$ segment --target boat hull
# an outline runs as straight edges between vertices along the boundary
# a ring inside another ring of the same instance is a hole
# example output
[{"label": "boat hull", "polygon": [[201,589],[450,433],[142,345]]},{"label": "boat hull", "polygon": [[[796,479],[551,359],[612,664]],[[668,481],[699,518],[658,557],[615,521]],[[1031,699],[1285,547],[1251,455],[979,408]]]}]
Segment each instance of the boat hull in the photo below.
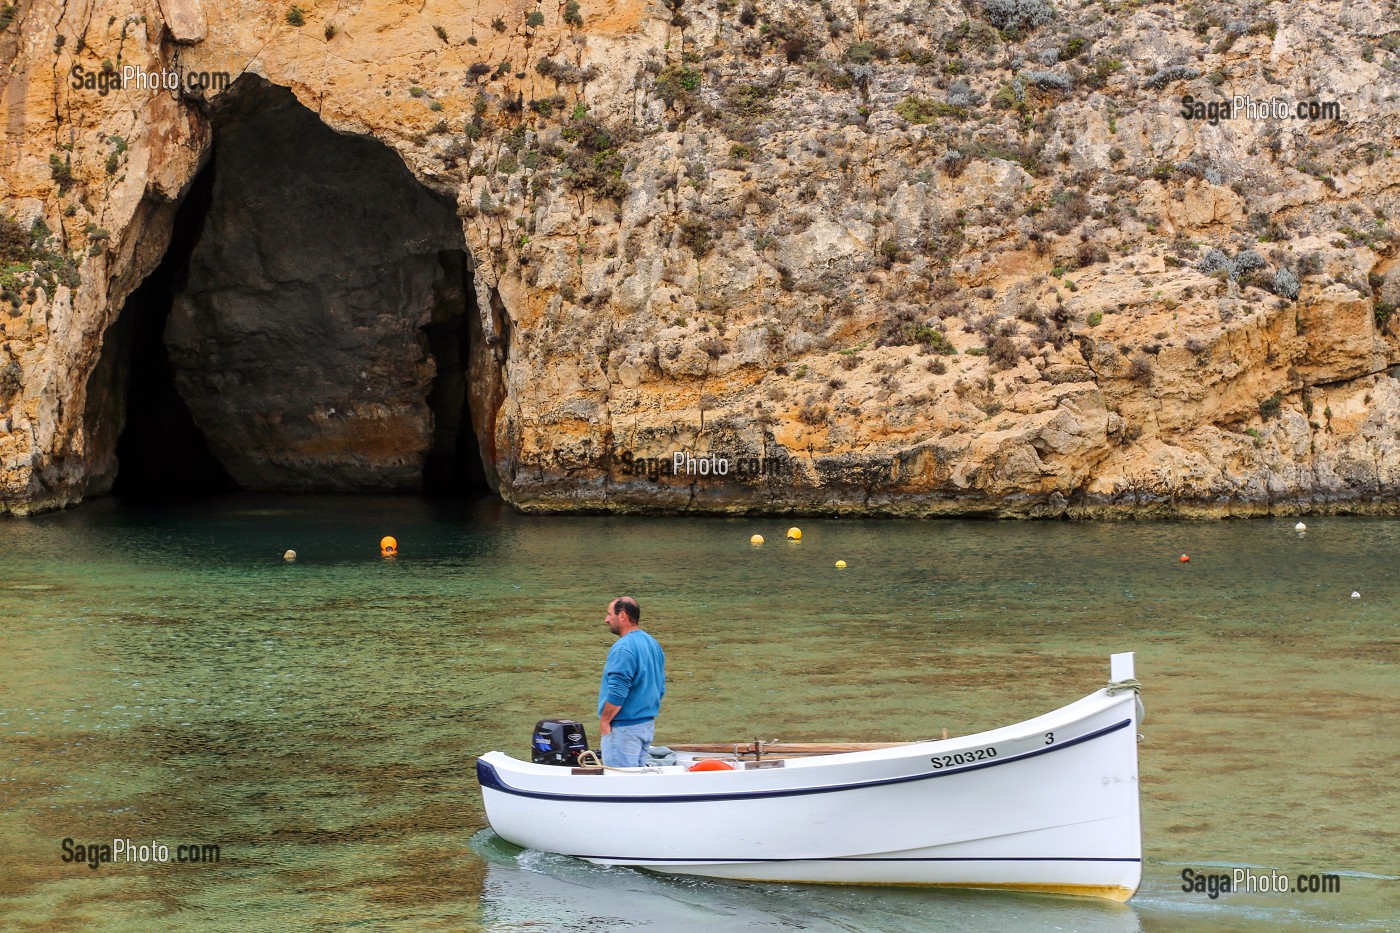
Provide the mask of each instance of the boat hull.
[{"label": "boat hull", "polygon": [[871,751],[788,760],[781,767],[690,773],[676,767],[652,773],[572,774],[569,769],[530,765],[493,751],[479,759],[478,771],[489,822],[496,833],[516,845],[585,858],[599,864],[632,866],[664,872],[758,881],[863,884],[953,885],[1092,895],[1126,901],[1142,878],[1137,759],[1138,710],[1133,692],[1099,692],[1053,713],[982,734]]}]

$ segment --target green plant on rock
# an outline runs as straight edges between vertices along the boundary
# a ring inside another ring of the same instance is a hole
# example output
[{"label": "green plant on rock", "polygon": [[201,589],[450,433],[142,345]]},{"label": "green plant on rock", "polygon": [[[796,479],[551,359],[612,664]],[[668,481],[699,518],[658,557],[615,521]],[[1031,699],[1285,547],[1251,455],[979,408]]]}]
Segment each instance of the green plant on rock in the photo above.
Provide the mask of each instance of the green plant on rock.
[{"label": "green plant on rock", "polygon": [[[42,218],[37,218],[27,232],[13,217],[0,216],[0,291],[8,301],[17,306],[22,291],[42,288],[50,294],[60,285],[76,289],[82,281],[74,258],[53,248],[51,244],[52,232]],[[100,232],[97,242],[106,241],[106,231],[89,224],[90,229]]]},{"label": "green plant on rock", "polygon": [[877,56],[878,48],[874,42],[867,40],[855,43],[847,49],[845,56],[846,60],[854,64],[870,64]]},{"label": "green plant on rock", "polygon": [[981,0],[980,5],[982,13],[986,20],[1002,32],[1005,37],[1013,40],[1023,36],[1036,28],[1049,22],[1054,16],[1053,8],[1044,0]]},{"label": "green plant on rock", "polygon": [[689,248],[697,258],[701,258],[711,251],[714,241],[714,234],[709,221],[702,217],[692,216],[686,216],[679,221],[681,244]]},{"label": "green plant on rock", "polygon": [[0,215],[0,266],[20,265],[29,263],[33,257],[34,250],[30,235],[14,218]]},{"label": "green plant on rock", "polygon": [[305,11],[297,5],[292,5],[285,14],[285,20],[288,24],[298,28],[304,26],[306,21],[305,16]]},{"label": "green plant on rock", "polygon": [[908,123],[920,125],[932,123],[941,118],[950,118],[958,120],[965,120],[969,112],[964,108],[911,94],[895,106],[895,112]]},{"label": "green plant on rock", "polygon": [[72,173],[71,156],[61,156],[57,153],[52,153],[49,157],[49,163],[52,179],[59,184],[60,191],[64,191],[74,183],[74,179]]},{"label": "green plant on rock", "polygon": [[772,108],[769,102],[774,92],[765,85],[754,83],[732,85],[724,91],[724,111],[732,115],[750,120],[761,118]]},{"label": "green plant on rock", "polygon": [[563,157],[563,170],[560,177],[572,189],[590,191],[611,199],[622,200],[630,190],[623,178],[625,159],[618,148],[624,140],[623,131],[611,129],[591,118],[586,117],[571,119],[561,132],[561,139],[574,145]]},{"label": "green plant on rock", "polygon": [[662,70],[655,79],[655,89],[658,96],[669,106],[685,109],[694,103],[694,94],[701,87],[702,77],[701,72],[673,63]]},{"label": "green plant on rock", "polygon": [[1010,82],[1000,87],[991,99],[991,104],[994,109],[1012,109],[1022,102],[1018,97],[1015,88]]}]

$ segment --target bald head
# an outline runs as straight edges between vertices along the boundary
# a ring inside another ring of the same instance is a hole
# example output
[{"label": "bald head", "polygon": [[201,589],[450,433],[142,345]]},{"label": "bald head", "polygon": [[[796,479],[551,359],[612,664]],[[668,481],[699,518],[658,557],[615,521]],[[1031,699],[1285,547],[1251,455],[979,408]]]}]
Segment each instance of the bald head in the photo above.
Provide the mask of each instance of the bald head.
[{"label": "bald head", "polygon": [[639,627],[640,613],[639,605],[633,597],[623,596],[615,599],[609,603],[605,620],[610,631],[615,635],[623,635]]}]

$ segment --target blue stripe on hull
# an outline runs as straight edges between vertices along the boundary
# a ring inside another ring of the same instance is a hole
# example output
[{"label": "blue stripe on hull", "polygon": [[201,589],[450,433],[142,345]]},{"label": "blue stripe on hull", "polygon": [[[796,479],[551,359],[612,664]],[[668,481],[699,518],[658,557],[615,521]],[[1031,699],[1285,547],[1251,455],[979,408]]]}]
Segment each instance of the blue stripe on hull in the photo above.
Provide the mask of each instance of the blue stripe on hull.
[{"label": "blue stripe on hull", "polygon": [[708,794],[631,796],[619,795],[584,795],[525,790],[505,784],[493,766],[481,759],[477,763],[477,775],[481,787],[528,798],[586,803],[687,803],[732,800],[744,800],[832,793],[932,779],[1010,764],[1061,750],[1108,735],[1130,726],[1131,718],[1056,745],[1034,750],[1017,756],[996,759],[958,768],[844,785]]}]

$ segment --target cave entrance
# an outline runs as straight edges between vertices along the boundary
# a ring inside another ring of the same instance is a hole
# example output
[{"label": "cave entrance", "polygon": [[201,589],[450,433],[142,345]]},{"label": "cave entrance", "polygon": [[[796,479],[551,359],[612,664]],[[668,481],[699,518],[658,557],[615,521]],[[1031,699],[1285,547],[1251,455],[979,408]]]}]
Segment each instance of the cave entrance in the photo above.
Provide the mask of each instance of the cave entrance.
[{"label": "cave entrance", "polygon": [[94,477],[89,491],[162,498],[248,490],[324,492],[410,491],[475,496],[490,493],[472,417],[472,350],[480,340],[471,262],[451,195],[431,191],[416,179],[395,152],[375,139],[335,133],[287,90],[249,75],[211,109],[212,152],[176,213],[170,245],[158,268],[131,294],[110,331],[89,388],[90,443],[115,445],[114,473]]}]

